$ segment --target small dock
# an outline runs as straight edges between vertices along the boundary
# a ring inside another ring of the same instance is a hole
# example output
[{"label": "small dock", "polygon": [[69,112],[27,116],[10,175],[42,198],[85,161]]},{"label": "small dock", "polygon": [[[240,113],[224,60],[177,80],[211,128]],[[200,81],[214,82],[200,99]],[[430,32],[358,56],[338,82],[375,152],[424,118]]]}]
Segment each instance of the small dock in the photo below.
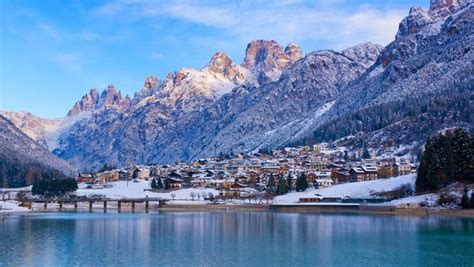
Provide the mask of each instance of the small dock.
[{"label": "small dock", "polygon": [[122,204],[127,203],[131,203],[131,211],[135,212],[137,202],[138,203],[145,203],[145,212],[149,212],[150,204],[154,203],[158,204],[159,209],[166,203],[167,199],[159,198],[150,198],[146,197],[144,198],[124,198],[120,199],[102,198],[63,198],[25,199],[17,200],[23,203],[21,204],[32,210],[32,203],[39,203],[43,204],[43,209],[46,210],[48,209],[48,204],[54,203],[58,203],[58,209],[61,210],[67,206],[71,207],[75,210],[77,210],[79,206],[79,203],[84,203],[88,208],[89,212],[92,212],[94,203],[102,203],[104,213],[107,211],[109,204],[116,204],[118,212],[122,212]]}]

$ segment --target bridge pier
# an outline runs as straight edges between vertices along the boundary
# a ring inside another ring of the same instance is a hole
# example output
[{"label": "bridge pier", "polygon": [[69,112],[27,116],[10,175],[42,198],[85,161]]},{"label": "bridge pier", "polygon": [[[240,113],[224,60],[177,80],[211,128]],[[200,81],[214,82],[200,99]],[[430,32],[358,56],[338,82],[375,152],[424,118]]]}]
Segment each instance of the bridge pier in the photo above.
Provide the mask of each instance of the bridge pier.
[{"label": "bridge pier", "polygon": [[93,206],[94,202],[103,202],[103,210],[106,214],[108,206],[107,207],[109,200],[113,203],[117,202],[117,208],[119,213],[121,212],[123,203],[131,203],[131,211],[135,213],[137,203],[144,203],[145,212],[149,214],[150,208],[150,203],[157,202],[159,208],[162,208],[167,201],[160,198],[152,198],[146,197],[144,198],[128,198],[116,199],[112,200],[108,198],[73,198],[65,199],[67,198],[47,199],[20,199],[23,206],[28,207],[31,211],[33,207],[33,202],[41,204],[42,202],[44,210],[47,210],[49,202],[54,204],[58,204],[57,210],[63,210],[68,207],[69,203],[73,205],[75,211],[77,211],[79,206],[79,202],[84,203],[88,203],[89,212],[93,212]]}]

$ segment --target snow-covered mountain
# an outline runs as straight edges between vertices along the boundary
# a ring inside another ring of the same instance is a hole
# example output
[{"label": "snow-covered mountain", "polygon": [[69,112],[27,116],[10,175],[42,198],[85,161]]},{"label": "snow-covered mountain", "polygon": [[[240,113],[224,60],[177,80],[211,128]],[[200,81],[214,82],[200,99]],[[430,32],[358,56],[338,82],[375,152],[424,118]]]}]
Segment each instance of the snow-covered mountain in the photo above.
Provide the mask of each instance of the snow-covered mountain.
[{"label": "snow-covered mountain", "polygon": [[[89,120],[83,120],[77,123],[65,134],[59,138],[60,146],[54,153],[82,168],[95,168],[105,163],[116,165],[122,165],[135,162],[151,162],[175,160],[184,152],[159,158],[159,154],[166,148],[170,153],[185,144],[178,138],[178,133],[185,128],[200,120],[200,115],[204,110],[229,93],[236,87],[243,86],[251,87],[256,89],[279,78],[282,72],[299,59],[302,53],[300,48],[292,43],[284,50],[274,41],[266,41],[260,40],[252,42],[248,45],[244,64],[239,65],[233,62],[229,56],[222,52],[215,53],[208,64],[201,70],[189,69],[185,68],[179,71],[171,73],[162,81],[152,76],[146,79],[143,89],[134,95],[129,109],[120,108],[116,109],[98,109],[93,112]],[[92,96],[83,98],[87,101],[78,102],[75,107],[90,107],[89,102],[98,102],[96,97]],[[169,139],[169,143],[162,142]]]},{"label": "snow-covered mountain", "polygon": [[[250,151],[266,146],[273,147],[285,144],[289,138],[299,134],[313,121],[330,109],[335,100],[340,94],[344,87],[365,72],[367,68],[365,64],[358,62],[366,62],[376,58],[382,47],[378,45],[365,43],[338,53],[333,51],[320,51],[308,54],[283,73],[278,81],[256,88],[249,86],[243,86],[235,88],[232,93],[225,96],[218,101],[201,112],[198,117],[193,118],[193,123],[187,123],[179,128],[182,135],[178,140],[184,140],[183,146],[170,153],[165,144],[172,140],[166,140],[159,152],[158,159],[174,160],[168,155],[177,155],[181,158],[189,159],[223,153]],[[364,53],[353,53],[354,50],[364,50]]]},{"label": "snow-covered mountain", "polygon": [[83,120],[75,124],[68,133],[60,137],[60,148],[54,152],[83,169],[87,166],[95,168],[102,164],[123,165],[135,162],[172,162],[176,160],[187,160],[197,157],[214,155],[223,152],[252,150],[270,140],[283,144],[288,136],[297,133],[316,114],[322,114],[330,108],[342,88],[362,74],[376,58],[383,47],[367,43],[340,52],[322,51],[311,53],[300,59],[302,52],[297,45],[291,44],[284,50],[274,41],[259,41],[251,42],[247,48],[244,63],[237,66],[225,53],[217,52],[203,70],[184,69],[170,74],[163,82],[154,77],[147,78],[143,89],[134,96],[130,110],[104,110],[100,112],[94,112],[89,120]]},{"label": "snow-covered mountain", "polygon": [[427,136],[446,128],[457,126],[473,129],[474,70],[473,66],[474,56],[473,46],[474,42],[474,4],[470,1],[438,1],[432,0],[430,9],[426,11],[418,7],[412,8],[409,14],[400,24],[399,30],[394,41],[384,48],[373,66],[354,83],[347,87],[335,103],[331,111],[327,113],[323,122],[313,127],[314,133],[310,137],[313,141],[324,140],[332,140],[351,135],[356,136],[345,141],[345,143],[356,145],[366,144],[374,146],[401,144],[409,144],[415,147],[421,146]]},{"label": "snow-covered mountain", "polygon": [[86,111],[73,115],[62,118],[54,119],[46,119],[38,117],[29,112],[16,112],[0,111],[0,114],[10,121],[19,129],[29,137],[51,151],[58,147],[58,140],[60,135],[68,131],[75,122],[82,119],[86,119],[90,117],[91,113],[90,111]]},{"label": "snow-covered mountain", "polygon": [[58,158],[42,146],[27,136],[2,115],[0,115],[0,187],[19,187],[24,186],[49,175],[49,177],[57,177],[58,174],[69,176],[73,175],[73,170],[69,164],[63,160]]},{"label": "snow-covered mountain", "polygon": [[152,76],[146,78],[143,88],[131,98],[124,97],[112,85],[101,93],[93,89],[74,105],[66,118],[52,121],[39,119],[29,114],[4,113],[15,125],[79,169],[94,169],[106,164],[119,166],[134,163],[163,163],[233,152],[248,152],[260,148],[273,148],[286,145],[338,140],[346,145],[421,145],[426,136],[446,127],[459,126],[473,128],[473,33],[473,0],[432,0],[430,9],[426,11],[418,7],[412,8],[409,14],[401,23],[394,41],[384,48],[373,43],[364,43],[339,52],[326,50],[303,54],[299,45],[291,44],[284,48],[274,41],[255,40],[248,44],[243,62],[239,65],[223,52],[215,53],[208,64],[201,70],[185,68],[170,74],[162,80]]}]

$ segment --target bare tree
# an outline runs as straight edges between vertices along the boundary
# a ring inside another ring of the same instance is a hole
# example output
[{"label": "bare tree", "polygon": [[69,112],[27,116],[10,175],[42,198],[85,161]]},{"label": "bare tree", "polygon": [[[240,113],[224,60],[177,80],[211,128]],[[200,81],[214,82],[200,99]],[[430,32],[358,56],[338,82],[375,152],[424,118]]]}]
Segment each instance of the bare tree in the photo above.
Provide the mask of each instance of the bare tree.
[{"label": "bare tree", "polygon": [[203,199],[204,201],[206,197],[206,195],[207,195],[205,191],[201,191],[201,195]]},{"label": "bare tree", "polygon": [[173,200],[175,199],[176,195],[177,194],[173,192],[170,194]]},{"label": "bare tree", "polygon": [[196,196],[196,194],[193,190],[190,194],[190,195],[192,199],[193,201]]}]

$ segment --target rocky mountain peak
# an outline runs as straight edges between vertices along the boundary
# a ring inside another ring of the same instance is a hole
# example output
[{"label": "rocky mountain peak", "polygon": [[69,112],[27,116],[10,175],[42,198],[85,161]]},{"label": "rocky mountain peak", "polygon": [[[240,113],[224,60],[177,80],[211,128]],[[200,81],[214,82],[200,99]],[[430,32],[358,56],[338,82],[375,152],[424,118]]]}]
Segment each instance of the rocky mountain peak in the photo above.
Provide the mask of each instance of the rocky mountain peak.
[{"label": "rocky mountain peak", "polygon": [[98,102],[99,98],[99,96],[98,92],[96,88],[94,88],[90,90],[90,92],[83,96],[81,100],[76,102],[72,108],[68,113],[67,116],[70,117],[79,114],[79,113],[93,110]]},{"label": "rocky mountain peak", "polygon": [[103,107],[120,106],[122,103],[122,97],[120,92],[115,89],[117,88],[113,85],[109,85],[101,94],[100,99],[98,104],[98,108]]},{"label": "rocky mountain peak", "polygon": [[290,67],[295,60],[301,58],[301,49],[296,45],[292,44],[285,49],[287,53],[285,53],[280,45],[275,40],[255,40],[248,44],[246,51],[246,55],[242,66],[250,70],[255,76],[259,84],[262,85],[277,80],[280,76],[282,71]]},{"label": "rocky mountain peak", "polygon": [[[450,15],[454,12],[459,9],[460,4],[461,4],[459,0],[431,0],[431,4],[428,13],[435,18],[444,18]],[[471,1],[473,0],[468,0]]]},{"label": "rocky mountain peak", "polygon": [[121,104],[123,109],[125,110],[129,110],[131,107],[131,97],[130,99],[129,95],[126,95]]},{"label": "rocky mountain peak", "polygon": [[145,79],[143,90],[144,89],[146,91],[155,88],[159,83],[159,79],[155,76],[150,76]]},{"label": "rocky mountain peak", "polygon": [[222,52],[216,52],[213,56],[210,61],[206,67],[209,71],[220,74],[228,79],[237,83],[242,82],[245,78],[243,74],[240,71],[238,67],[232,60],[228,55]]},{"label": "rocky mountain peak", "polygon": [[345,56],[361,64],[367,68],[371,66],[377,59],[379,55],[383,48],[383,46],[378,44],[374,44],[370,42],[366,42],[346,49],[341,52]]},{"label": "rocky mountain peak", "polygon": [[414,7],[411,8],[408,16],[402,20],[402,21],[399,25],[399,29],[396,37],[399,38],[406,36],[413,35],[419,32],[421,28],[433,22],[433,18],[421,7]]},{"label": "rocky mountain peak", "polygon": [[291,44],[288,44],[284,51],[291,61],[296,61],[302,58],[303,57],[303,53],[301,47],[298,45],[294,43],[289,43]]},{"label": "rocky mountain peak", "polygon": [[460,4],[459,0],[431,0],[430,5],[429,11],[428,11],[431,15],[436,16],[445,17],[449,15],[453,12],[458,8]]},{"label": "rocky mountain peak", "polygon": [[[149,76],[145,79],[143,88],[139,91],[134,94],[134,98],[132,102],[137,103],[142,99],[146,97],[150,96],[156,92],[159,87],[161,81],[155,76],[151,75],[153,76]],[[124,103],[126,100],[127,96],[124,100]]]},{"label": "rocky mountain peak", "polygon": [[[434,35],[440,32],[440,24],[439,22],[445,19],[450,15],[460,10],[461,6],[472,3],[472,0],[431,0],[430,8],[426,11],[419,7],[415,7],[411,8],[408,16],[402,20],[399,26],[399,30],[397,34],[397,38],[421,33],[425,35]],[[422,32],[422,28],[426,29]]]},{"label": "rocky mountain peak", "polygon": [[76,102],[67,115],[69,117],[77,115],[83,112],[92,111],[103,107],[107,108],[113,106],[122,106],[122,97],[120,92],[116,90],[115,86],[110,85],[99,95],[99,94],[96,88],[91,89],[90,92],[83,96],[81,100]]},{"label": "rocky mountain peak", "polygon": [[179,85],[182,80],[186,77],[186,73],[184,69],[182,69],[182,70],[169,73],[166,78],[166,80],[171,81],[174,86]]}]

